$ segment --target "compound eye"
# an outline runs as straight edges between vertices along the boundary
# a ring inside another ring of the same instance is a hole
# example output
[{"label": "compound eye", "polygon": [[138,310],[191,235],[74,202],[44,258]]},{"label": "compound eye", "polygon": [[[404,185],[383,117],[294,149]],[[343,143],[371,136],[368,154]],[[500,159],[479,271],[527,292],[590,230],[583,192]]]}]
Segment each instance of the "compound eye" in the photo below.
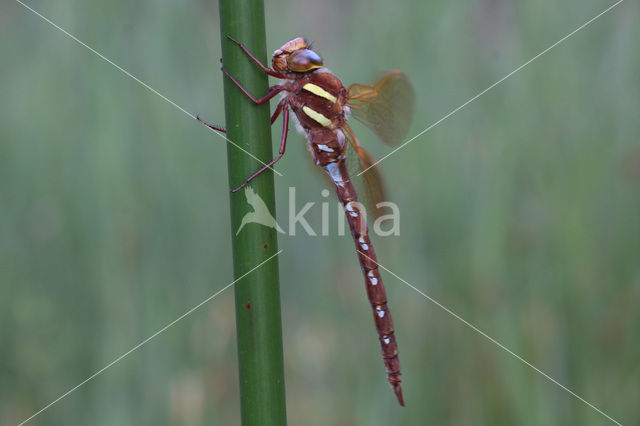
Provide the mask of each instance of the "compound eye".
[{"label": "compound eye", "polygon": [[287,64],[290,71],[297,72],[306,72],[323,66],[323,62],[321,57],[313,51],[308,49],[303,49],[291,53],[287,59]]}]

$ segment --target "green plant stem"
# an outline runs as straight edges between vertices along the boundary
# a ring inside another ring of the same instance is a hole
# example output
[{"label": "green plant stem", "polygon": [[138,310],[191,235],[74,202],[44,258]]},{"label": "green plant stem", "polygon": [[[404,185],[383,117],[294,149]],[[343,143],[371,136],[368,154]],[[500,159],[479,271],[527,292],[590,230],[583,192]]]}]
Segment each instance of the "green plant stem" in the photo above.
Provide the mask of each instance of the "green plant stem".
[{"label": "green plant stem", "polygon": [[[250,274],[235,286],[236,320],[242,425],[286,425],[286,412],[278,267],[277,257]],[[268,91],[268,77],[245,55],[239,47],[227,39],[227,34],[245,44],[254,55],[262,61],[266,60],[264,9],[263,0],[220,0],[222,55],[225,68],[254,95],[261,96]],[[231,140],[266,163],[272,159],[272,148],[268,104],[258,106],[252,102],[225,76],[224,87],[227,136]],[[243,190],[230,195],[234,272],[237,278],[277,252],[277,232],[272,228],[252,223],[245,225],[237,235],[243,216],[251,210]],[[235,189],[244,179],[263,165],[232,145],[228,145],[227,153],[230,186]],[[273,172],[269,170],[249,183],[254,192],[260,196],[275,218],[275,202]]]}]

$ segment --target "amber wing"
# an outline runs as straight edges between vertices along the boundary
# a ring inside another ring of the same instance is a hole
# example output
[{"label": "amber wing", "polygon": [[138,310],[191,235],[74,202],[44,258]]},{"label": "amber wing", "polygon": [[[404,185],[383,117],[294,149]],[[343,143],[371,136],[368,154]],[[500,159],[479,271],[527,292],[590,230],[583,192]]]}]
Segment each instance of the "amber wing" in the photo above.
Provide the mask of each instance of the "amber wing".
[{"label": "amber wing", "polygon": [[413,88],[406,74],[400,71],[390,71],[372,85],[360,84],[353,84],[348,89],[348,103],[355,118],[362,122],[375,132],[386,144],[396,145],[402,142],[406,136],[414,113],[415,105],[415,96]]},{"label": "amber wing", "polygon": [[374,166],[376,159],[367,151],[361,146],[350,127],[347,124],[344,129],[347,142],[345,148],[345,159],[349,173],[359,195],[360,200],[366,207],[368,212],[375,218],[379,217],[383,212],[376,206],[380,203],[388,200],[384,182],[378,165]]}]

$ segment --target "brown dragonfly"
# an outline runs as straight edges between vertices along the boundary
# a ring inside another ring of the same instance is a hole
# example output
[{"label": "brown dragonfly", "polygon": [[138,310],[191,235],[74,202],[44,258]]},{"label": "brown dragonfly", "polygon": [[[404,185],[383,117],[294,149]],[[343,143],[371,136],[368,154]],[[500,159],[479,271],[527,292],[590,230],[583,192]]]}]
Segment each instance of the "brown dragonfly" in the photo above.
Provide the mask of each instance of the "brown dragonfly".
[{"label": "brown dragonfly", "polygon": [[[304,38],[299,37],[289,41],[273,53],[272,67],[266,67],[242,44],[228,36],[235,43],[268,75],[281,79],[282,83],[270,87],[268,93],[263,97],[255,98],[231,75],[222,67],[223,71],[247,97],[257,104],[264,104],[281,92],[285,93],[271,116],[271,124],[282,114],[283,124],[279,154],[270,162],[247,178],[242,185],[231,191],[236,192],[283,157],[286,147],[290,109],[294,114],[297,127],[306,138],[315,163],[326,171],[336,188],[338,198],[343,205],[356,247],[380,343],[388,380],[400,404],[404,407],[397,344],[384,286],[378,268],[377,259],[369,237],[367,225],[345,159],[352,156],[357,157],[357,168],[366,171],[363,175],[370,202],[374,203],[385,199],[382,181],[372,156],[362,148],[347,122],[347,117],[351,114],[369,127],[385,142],[392,145],[400,143],[406,135],[413,113],[415,100],[412,87],[406,75],[400,71],[389,72],[372,85],[355,84],[345,88],[340,80],[323,66],[323,59],[311,49]],[[225,132],[222,128],[205,123],[198,117],[200,122],[215,130]]]}]

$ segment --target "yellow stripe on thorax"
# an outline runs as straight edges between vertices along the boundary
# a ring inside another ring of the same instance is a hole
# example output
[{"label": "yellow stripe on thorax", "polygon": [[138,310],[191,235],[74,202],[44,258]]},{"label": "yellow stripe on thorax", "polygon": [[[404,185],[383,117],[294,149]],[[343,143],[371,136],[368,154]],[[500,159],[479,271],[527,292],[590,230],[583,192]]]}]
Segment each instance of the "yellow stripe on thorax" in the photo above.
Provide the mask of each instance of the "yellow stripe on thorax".
[{"label": "yellow stripe on thorax", "polygon": [[308,91],[318,96],[326,99],[333,103],[335,103],[337,99],[336,97],[321,87],[311,83],[306,83],[303,87],[303,89]]},{"label": "yellow stripe on thorax", "polygon": [[331,122],[327,117],[326,117],[322,114],[312,109],[307,106],[303,106],[302,109],[305,114],[320,124],[324,127],[330,126]]}]

